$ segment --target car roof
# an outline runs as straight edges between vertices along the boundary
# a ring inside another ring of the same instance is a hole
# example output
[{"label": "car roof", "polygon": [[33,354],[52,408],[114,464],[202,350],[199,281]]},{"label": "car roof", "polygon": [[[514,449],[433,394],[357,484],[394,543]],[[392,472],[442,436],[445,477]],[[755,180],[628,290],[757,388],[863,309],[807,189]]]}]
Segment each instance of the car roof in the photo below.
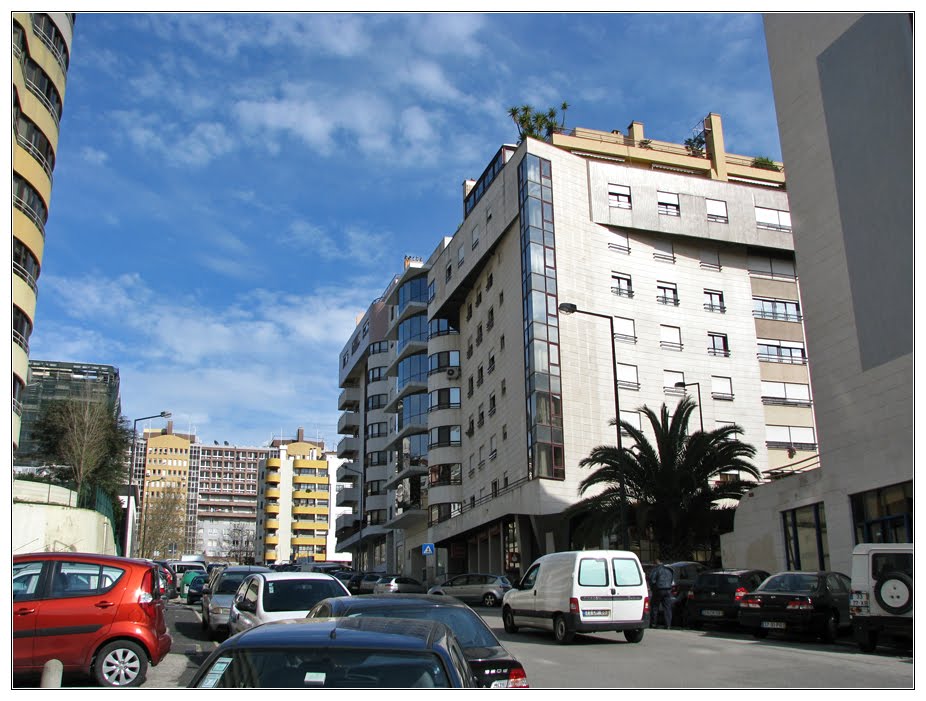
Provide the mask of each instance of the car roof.
[{"label": "car roof", "polygon": [[405,593],[398,593],[385,595],[365,594],[347,597],[330,597],[324,601],[331,604],[333,608],[343,610],[347,608],[353,610],[381,608],[393,608],[399,606],[423,606],[462,607],[469,608],[465,603],[454,597],[440,595]]},{"label": "car roof", "polygon": [[220,645],[221,650],[261,647],[300,648],[316,646],[344,648],[361,647],[378,647],[395,650],[426,650],[438,646],[445,646],[451,632],[443,623],[426,619],[409,619],[356,617],[352,618],[309,618],[289,619],[266,623],[244,631],[230,638]]},{"label": "car roof", "polygon": [[13,561],[26,561],[35,559],[50,560],[85,560],[102,561],[114,563],[123,563],[148,566],[154,566],[159,563],[150,560],[139,558],[129,558],[113,555],[94,553],[56,552],[39,552],[14,555]]},{"label": "car roof", "polygon": [[222,574],[235,573],[246,573],[269,572],[274,571],[269,568],[261,566],[230,566],[222,569]]},{"label": "car roof", "polygon": [[294,580],[322,580],[329,581],[337,579],[326,573],[318,572],[279,571],[272,571],[253,573],[258,574],[267,581]]}]

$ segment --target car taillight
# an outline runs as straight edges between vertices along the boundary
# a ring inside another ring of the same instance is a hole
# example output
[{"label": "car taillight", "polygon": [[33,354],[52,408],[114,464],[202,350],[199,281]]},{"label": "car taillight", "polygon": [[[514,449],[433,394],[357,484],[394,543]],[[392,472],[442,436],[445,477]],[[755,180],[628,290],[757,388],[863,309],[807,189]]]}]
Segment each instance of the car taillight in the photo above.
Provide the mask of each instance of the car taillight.
[{"label": "car taillight", "polygon": [[526,672],[522,667],[512,667],[509,671],[507,688],[529,688]]},{"label": "car taillight", "polygon": [[671,593],[672,597],[677,597],[678,595],[678,586],[674,584],[671,588]]},{"label": "car taillight", "polygon": [[569,605],[570,613],[577,614],[579,613],[579,603],[577,598],[570,598]]},{"label": "car taillight", "polygon": [[645,597],[644,600],[644,608],[643,612],[644,614],[644,618],[646,615],[647,617],[650,612],[650,601],[649,597]]},{"label": "car taillight", "polygon": [[740,606],[743,608],[761,608],[761,600],[757,598],[748,598],[740,600]]},{"label": "car taillight", "polygon": [[738,587],[735,592],[735,601],[741,601],[746,594],[748,594],[748,590],[744,587]]},{"label": "car taillight", "polygon": [[145,614],[150,618],[154,618],[156,614],[158,600],[154,595],[153,591],[154,587],[154,574],[152,570],[148,570],[144,575],[139,590],[138,604]]},{"label": "car taillight", "polygon": [[787,609],[794,610],[813,610],[813,600],[809,597],[801,597],[803,598],[793,599],[787,605]]},{"label": "car taillight", "polygon": [[692,589],[693,590],[689,590],[687,594],[687,599],[689,599],[689,600],[694,598],[694,590]]}]

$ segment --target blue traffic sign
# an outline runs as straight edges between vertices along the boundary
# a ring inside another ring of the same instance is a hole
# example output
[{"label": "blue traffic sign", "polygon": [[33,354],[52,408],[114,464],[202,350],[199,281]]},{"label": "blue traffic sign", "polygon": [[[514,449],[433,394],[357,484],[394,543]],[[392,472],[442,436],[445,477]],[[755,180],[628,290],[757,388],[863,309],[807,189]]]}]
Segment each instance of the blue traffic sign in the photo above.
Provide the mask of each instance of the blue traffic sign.
[{"label": "blue traffic sign", "polygon": [[435,547],[433,543],[425,543],[427,544],[422,544],[421,549],[422,555],[426,556],[429,555],[433,555],[435,552]]}]

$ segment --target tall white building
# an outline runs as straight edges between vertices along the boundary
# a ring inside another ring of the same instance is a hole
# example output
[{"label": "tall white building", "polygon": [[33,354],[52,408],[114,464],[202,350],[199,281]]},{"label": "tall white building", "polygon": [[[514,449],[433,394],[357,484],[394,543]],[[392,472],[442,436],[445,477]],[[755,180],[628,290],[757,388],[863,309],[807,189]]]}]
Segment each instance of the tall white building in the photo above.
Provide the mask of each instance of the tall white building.
[{"label": "tall white building", "polygon": [[[639,407],[673,406],[688,391],[700,405],[692,419],[708,429],[735,421],[758,451],[755,463],[769,478],[816,460],[816,438],[783,167],[762,157],[727,154],[719,115],[710,114],[689,146],[645,138],[642,124],[634,121],[624,133],[577,129],[500,148],[479,179],[464,183],[464,220],[453,236],[441,240],[428,260],[406,259],[404,268],[371,305],[341,353],[340,456],[347,460],[338,478],[357,482],[356,513],[338,520],[339,549],[352,552],[362,569],[393,569],[430,580],[442,572],[481,571],[518,572],[540,554],[571,547],[571,532],[562,510],[578,500],[578,484],[589,472],[577,465],[596,445],[615,444],[615,382],[621,419],[641,425]],[[633,547],[650,557],[645,537],[632,531]],[[577,313],[563,314],[563,304],[574,306]]]}]

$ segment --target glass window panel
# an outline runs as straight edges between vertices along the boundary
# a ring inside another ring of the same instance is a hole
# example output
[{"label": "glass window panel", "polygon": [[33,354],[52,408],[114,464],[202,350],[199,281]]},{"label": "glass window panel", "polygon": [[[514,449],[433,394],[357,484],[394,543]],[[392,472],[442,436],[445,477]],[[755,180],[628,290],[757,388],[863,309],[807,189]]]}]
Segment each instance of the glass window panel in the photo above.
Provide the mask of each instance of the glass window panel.
[{"label": "glass window panel", "polygon": [[712,376],[712,392],[720,394],[732,394],[732,380],[728,377]]}]

